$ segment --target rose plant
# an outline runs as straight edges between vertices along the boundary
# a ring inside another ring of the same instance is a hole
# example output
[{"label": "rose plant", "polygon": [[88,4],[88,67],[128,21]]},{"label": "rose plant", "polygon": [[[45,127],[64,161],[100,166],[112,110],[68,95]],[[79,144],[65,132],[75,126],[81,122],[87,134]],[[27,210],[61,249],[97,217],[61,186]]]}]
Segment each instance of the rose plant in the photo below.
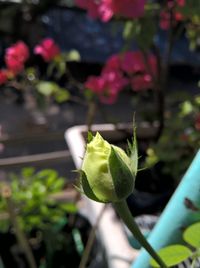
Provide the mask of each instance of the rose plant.
[{"label": "rose plant", "polygon": [[[109,143],[103,139],[98,132],[94,137],[90,132],[88,136],[88,142],[83,160],[82,166],[80,172],[80,190],[89,198],[97,202],[108,203],[112,203],[114,206],[117,212],[137,240],[148,252],[160,267],[166,268],[167,266],[148,242],[143,235],[134,220],[126,202],[126,198],[131,194],[134,189],[135,179],[138,167],[138,158],[135,131],[134,132],[134,136],[131,143],[128,143],[129,150],[128,154],[120,148]],[[92,163],[95,159],[95,165]]]}]

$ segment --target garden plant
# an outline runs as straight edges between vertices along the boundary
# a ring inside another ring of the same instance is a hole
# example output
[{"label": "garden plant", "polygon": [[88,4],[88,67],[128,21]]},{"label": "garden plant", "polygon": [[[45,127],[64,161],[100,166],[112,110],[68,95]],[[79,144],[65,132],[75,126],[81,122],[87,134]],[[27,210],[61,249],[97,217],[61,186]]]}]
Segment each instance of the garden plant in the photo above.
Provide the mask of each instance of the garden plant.
[{"label": "garden plant", "polygon": [[[195,93],[183,95],[181,90],[175,89],[170,91],[171,83],[171,65],[173,60],[173,56],[178,42],[187,41],[188,50],[194,51],[198,51],[199,41],[198,34],[200,30],[199,17],[199,4],[195,1],[180,0],[174,1],[106,1],[90,1],[78,0],[74,2],[81,8],[87,11],[88,16],[94,19],[98,19],[105,23],[115,20],[119,22],[123,29],[122,33],[124,40],[124,46],[120,52],[109,57],[104,66],[100,75],[88,77],[85,86],[88,90],[96,94],[100,102],[110,104],[115,103],[123,90],[132,90],[136,106],[132,109],[136,109],[137,118],[143,118],[151,123],[156,121],[158,126],[154,144],[150,148],[147,152],[150,162],[154,163],[159,160],[166,163],[166,167],[177,181],[180,179],[186,169],[173,168],[171,163],[176,163],[173,158],[183,159],[186,168],[198,149],[199,137],[198,123],[199,113],[199,106],[198,101],[199,95],[197,85]],[[167,140],[171,141],[171,148],[176,150],[176,154],[168,150],[163,150],[163,146],[168,146]],[[197,62],[193,62],[194,66],[200,66],[197,58]],[[171,139],[170,133],[176,137],[178,139]],[[138,107],[144,106],[141,113]],[[186,91],[190,93],[190,87]],[[198,146],[192,146],[193,142]]]},{"label": "garden plant", "polygon": [[[17,267],[21,265],[32,268],[41,267],[54,267],[56,262],[57,267],[63,267],[70,254],[77,254],[75,262],[78,262],[84,248],[85,238],[83,238],[86,234],[82,235],[79,229],[82,225],[80,220],[78,220],[77,215],[78,209],[76,203],[78,197],[74,196],[74,200],[62,201],[58,201],[55,197],[66,189],[66,179],[60,177],[55,170],[46,169],[36,172],[34,168],[23,168],[20,174],[9,174],[9,181],[1,182],[0,209],[0,231],[1,241],[5,241],[5,245],[1,245],[0,250],[3,263]],[[8,252],[4,252],[8,249],[10,252],[7,258]],[[74,265],[72,261],[71,259],[71,265]]]},{"label": "garden plant", "polygon": [[[155,134],[145,153],[145,159],[142,164],[146,167],[152,167],[158,163],[164,166],[163,173],[172,175],[175,188],[200,146],[200,98],[198,81],[196,81],[195,92],[183,94],[182,90],[170,90],[171,72],[174,52],[178,42],[186,42],[188,50],[198,53],[199,47],[200,21],[200,5],[197,0],[162,0],[158,1],[144,0],[74,0],[74,8],[79,12],[87,12],[88,17],[92,20],[97,20],[105,24],[115,22],[114,32],[119,25],[123,41],[123,46],[119,52],[109,56],[98,75],[90,75],[84,81],[80,81],[74,77],[69,68],[69,61],[81,61],[81,56],[78,51],[74,50],[66,52],[61,50],[55,39],[49,37],[41,38],[33,47],[20,37],[10,44],[3,53],[3,59],[0,71],[0,86],[2,95],[9,96],[11,92],[23,98],[27,107],[31,110],[40,110],[45,114],[53,103],[59,105],[65,102],[75,102],[86,107],[88,111],[85,121],[90,129],[101,106],[106,105],[112,105],[118,102],[120,94],[127,93],[133,103],[133,110],[136,110],[136,117],[138,121],[148,121],[151,126],[156,126]],[[1,183],[0,210],[3,214],[0,226],[2,233],[14,229],[16,237],[30,267],[34,268],[38,265],[51,268],[52,252],[61,248],[66,242],[62,236],[57,235],[68,220],[66,213],[77,213],[76,204],[57,204],[49,196],[63,189],[64,181],[58,174],[51,170],[46,170],[36,173],[32,168],[23,170],[20,177],[12,176],[9,183]],[[116,146],[110,144],[101,137],[98,132],[95,137],[89,133],[87,146],[80,174],[80,189],[92,200],[104,203],[112,203],[118,213],[135,237],[153,258],[150,264],[154,267],[170,267],[190,258],[194,259],[193,267],[199,255],[200,242],[195,239],[199,234],[199,223],[189,226],[183,233],[183,238],[193,249],[182,245],[170,246],[157,253],[142,235],[133,218],[126,204],[126,199],[135,190],[135,180],[138,170],[138,156],[135,129],[133,140],[128,145],[128,153]],[[40,259],[39,264],[35,262],[35,257],[30,246],[33,240],[37,242],[41,240],[45,242],[47,255],[44,259]],[[83,253],[83,245],[76,227],[72,231],[75,241],[80,257]],[[29,239],[30,232],[34,229],[39,230],[35,239]],[[198,72],[199,62],[194,62],[192,67]],[[48,242],[56,235],[56,243]],[[54,224],[58,225],[58,230],[53,228]],[[171,252],[176,252],[172,258]],[[46,246],[50,244],[53,248]],[[60,221],[65,218],[65,222]]]}]

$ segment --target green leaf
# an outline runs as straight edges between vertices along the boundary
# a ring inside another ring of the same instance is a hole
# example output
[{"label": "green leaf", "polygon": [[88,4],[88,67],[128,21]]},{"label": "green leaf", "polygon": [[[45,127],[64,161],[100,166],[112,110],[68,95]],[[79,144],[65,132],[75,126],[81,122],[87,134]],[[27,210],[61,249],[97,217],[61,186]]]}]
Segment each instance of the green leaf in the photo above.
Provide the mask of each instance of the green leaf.
[{"label": "green leaf", "polygon": [[78,210],[77,206],[75,205],[77,204],[71,203],[67,203],[65,204],[61,204],[60,207],[65,211],[69,213],[76,213]]},{"label": "green leaf", "polygon": [[36,178],[40,181],[43,180],[47,180],[52,177],[55,181],[57,179],[58,175],[57,171],[50,169],[45,169],[40,171],[36,174]]},{"label": "green leaf", "polygon": [[81,59],[79,52],[76,50],[71,50],[68,54],[68,61],[80,61]]},{"label": "green leaf", "polygon": [[[200,95],[196,95],[198,96],[195,96],[195,103],[200,106]],[[200,85],[200,80],[199,82],[199,87]]]},{"label": "green leaf", "polygon": [[50,96],[57,91],[58,91],[59,88],[57,84],[52,82],[40,81],[36,86],[37,89],[39,93],[40,93],[45,96]]},{"label": "green leaf", "polygon": [[34,172],[35,172],[35,168],[31,167],[27,167],[22,169],[21,173],[24,179],[25,178],[31,178],[29,177],[33,176]]},{"label": "green leaf", "polygon": [[126,39],[130,39],[132,37],[134,26],[133,21],[127,21],[125,24],[123,32],[123,37],[126,41]]},{"label": "green leaf", "polygon": [[55,100],[59,103],[61,103],[70,99],[70,95],[69,91],[65,90],[67,89],[58,88],[57,92],[55,94]]},{"label": "green leaf", "polygon": [[[192,251],[188,248],[182,245],[170,245],[172,246],[165,247],[158,251],[159,256],[160,256],[167,266],[168,267],[172,267],[182,262],[192,256]],[[159,268],[161,266],[153,259],[151,259],[150,262],[151,266],[155,268]]]},{"label": "green leaf", "polygon": [[59,179],[56,181],[55,182],[52,186],[52,190],[57,192],[62,190],[64,186],[64,184],[65,184],[63,179]]},{"label": "green leaf", "polygon": [[132,24],[132,28],[129,26],[131,29],[130,28],[128,38],[129,40],[131,35],[135,39],[139,47],[143,49],[144,50],[146,50],[152,45],[153,41],[154,36],[155,38],[156,28],[157,30],[156,20],[151,16],[147,16],[138,20],[134,20],[134,23]]},{"label": "green leaf", "polygon": [[182,103],[181,108],[181,113],[179,113],[183,116],[185,116],[191,113],[191,111],[192,113],[194,109],[192,103],[190,101],[186,101]]},{"label": "green leaf", "polygon": [[119,199],[125,198],[132,193],[134,187],[135,179],[127,165],[124,162],[116,151],[112,145],[111,148],[111,152],[109,158],[109,165],[110,171],[114,185],[115,190],[116,194]]},{"label": "green leaf", "polygon": [[183,239],[189,244],[195,248],[200,248],[200,222],[198,222],[196,223],[191,225],[184,231],[183,235]]}]

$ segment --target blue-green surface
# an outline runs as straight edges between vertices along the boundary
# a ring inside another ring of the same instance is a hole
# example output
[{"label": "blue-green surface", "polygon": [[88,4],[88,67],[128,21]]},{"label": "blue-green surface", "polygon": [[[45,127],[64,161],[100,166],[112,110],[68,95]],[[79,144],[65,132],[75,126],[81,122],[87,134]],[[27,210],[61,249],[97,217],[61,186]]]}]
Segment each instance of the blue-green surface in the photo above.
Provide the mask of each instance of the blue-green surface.
[{"label": "blue-green surface", "polygon": [[[198,205],[200,205],[200,150],[196,155],[188,170],[187,171],[177,189],[171,198],[168,204],[164,210],[158,222],[152,231],[150,235],[148,240],[155,249],[161,248],[169,244],[175,243],[181,240],[182,234],[181,227],[187,226],[187,225],[200,219],[200,212],[198,216],[191,210],[187,209],[184,203],[185,198],[189,198],[193,202]],[[140,255],[132,265],[131,268],[149,268],[149,261],[150,257],[145,250],[142,250]]]}]

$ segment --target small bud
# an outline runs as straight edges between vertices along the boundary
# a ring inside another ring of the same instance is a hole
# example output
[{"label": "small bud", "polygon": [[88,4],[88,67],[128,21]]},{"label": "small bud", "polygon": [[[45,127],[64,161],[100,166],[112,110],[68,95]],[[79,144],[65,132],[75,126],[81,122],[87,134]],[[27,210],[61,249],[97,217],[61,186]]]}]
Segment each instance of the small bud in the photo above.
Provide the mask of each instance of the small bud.
[{"label": "small bud", "polygon": [[[96,201],[105,203],[110,202],[117,202],[128,197],[132,192],[134,188],[135,178],[137,172],[136,168],[138,159],[137,158],[137,153],[131,155],[136,157],[129,157],[125,152],[125,151],[118,147],[110,144],[102,138],[98,132],[95,137],[93,137],[87,145],[85,155],[83,159],[81,174],[81,183],[84,193],[91,199]],[[137,152],[136,145],[133,145],[131,149]]]}]

